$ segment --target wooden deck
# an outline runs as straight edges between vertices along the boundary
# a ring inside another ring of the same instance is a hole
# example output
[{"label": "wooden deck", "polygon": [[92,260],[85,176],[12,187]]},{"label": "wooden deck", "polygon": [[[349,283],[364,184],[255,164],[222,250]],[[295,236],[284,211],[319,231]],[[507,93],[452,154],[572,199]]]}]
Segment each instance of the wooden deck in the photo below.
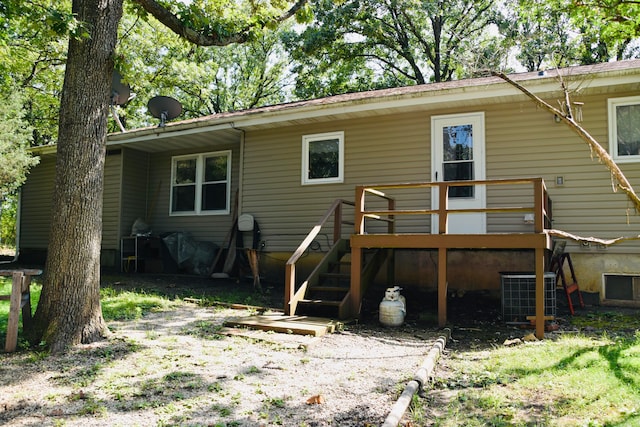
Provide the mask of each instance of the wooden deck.
[{"label": "wooden deck", "polygon": [[[535,251],[536,299],[536,319],[544,319],[544,276],[546,255],[552,248],[552,240],[549,232],[551,228],[551,203],[542,177],[492,180],[407,183],[366,186],[356,186],[355,203],[337,200],[313,229],[287,262],[285,289],[285,312],[289,315],[294,315],[299,301],[303,300],[307,288],[315,273],[301,283],[296,280],[296,263],[331,217],[333,216],[333,244],[341,238],[342,228],[342,205],[354,206],[354,232],[350,235],[351,257],[351,275],[347,309],[341,311],[352,317],[358,317],[367,282],[363,277],[363,250],[368,249],[438,249],[437,281],[438,295],[438,322],[441,327],[445,326],[447,319],[447,252],[451,249],[526,249]],[[533,231],[525,233],[453,234],[448,229],[449,215],[461,213],[504,214],[533,214]],[[524,197],[529,201],[523,206],[495,206],[480,208],[449,209],[449,188],[457,186],[479,186],[508,188],[510,193]],[[438,188],[438,209],[415,208],[401,209],[396,206],[396,199],[387,193],[409,190],[416,194],[430,194],[432,188]],[[396,232],[395,224],[399,218],[411,215],[429,217],[423,223],[437,221],[437,234],[406,232]],[[367,221],[387,223],[385,232],[367,230]],[[536,337],[544,338],[544,320],[536,322]],[[375,199],[371,204],[367,197]],[[367,206],[378,206],[375,210]],[[514,187],[524,189],[514,191]]]},{"label": "wooden deck", "polygon": [[[424,234],[369,234],[352,235],[351,240],[351,292],[352,312],[359,313],[362,287],[360,283],[360,276],[363,249],[379,248],[438,249],[438,263],[437,267],[438,285],[438,323],[440,327],[444,327],[447,320],[447,250],[452,249],[531,249],[535,251],[536,297],[536,318],[544,319],[544,279],[546,251],[552,249],[552,239],[546,232],[531,234]],[[544,337],[544,322],[536,322],[536,335],[539,339]]]}]

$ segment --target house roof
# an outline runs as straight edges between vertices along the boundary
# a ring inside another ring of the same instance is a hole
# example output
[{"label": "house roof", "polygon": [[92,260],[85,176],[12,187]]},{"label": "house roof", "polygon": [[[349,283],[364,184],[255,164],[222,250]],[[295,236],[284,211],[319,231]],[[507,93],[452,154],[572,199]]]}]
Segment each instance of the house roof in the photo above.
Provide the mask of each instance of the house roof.
[{"label": "house roof", "polygon": [[[255,129],[331,120],[338,118],[359,117],[386,113],[390,111],[399,112],[410,109],[431,109],[462,101],[467,105],[480,105],[525,96],[498,76],[484,77],[344,94],[309,100],[299,101],[233,112],[222,113],[168,123],[163,127],[148,127],[108,135],[108,145],[117,146],[180,136],[182,148],[185,143],[185,135],[192,135],[191,139],[196,139],[196,134],[215,132],[223,139],[238,140],[240,129]],[[543,94],[559,93],[558,76],[562,76],[572,89],[606,90],[612,84],[632,83],[640,81],[640,60],[629,60],[548,70],[544,72],[511,73],[510,78],[525,85],[532,93]],[[152,151],[168,149],[168,143],[157,146]]]}]

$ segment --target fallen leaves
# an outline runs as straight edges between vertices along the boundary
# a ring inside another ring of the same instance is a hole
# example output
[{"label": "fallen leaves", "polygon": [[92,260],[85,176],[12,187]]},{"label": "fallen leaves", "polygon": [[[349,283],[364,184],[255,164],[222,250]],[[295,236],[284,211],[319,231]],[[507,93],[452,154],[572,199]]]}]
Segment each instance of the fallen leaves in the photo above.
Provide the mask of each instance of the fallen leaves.
[{"label": "fallen leaves", "polygon": [[324,397],[320,394],[319,394],[311,397],[306,400],[306,404],[310,405],[315,404],[321,404],[325,403],[325,401]]}]

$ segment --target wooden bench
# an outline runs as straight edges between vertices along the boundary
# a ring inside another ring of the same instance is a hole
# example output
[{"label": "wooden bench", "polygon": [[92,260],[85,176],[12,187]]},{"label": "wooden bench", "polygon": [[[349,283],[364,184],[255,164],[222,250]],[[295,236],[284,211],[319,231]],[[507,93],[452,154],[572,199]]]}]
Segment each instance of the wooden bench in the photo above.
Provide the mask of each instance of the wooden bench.
[{"label": "wooden bench", "polygon": [[17,344],[18,328],[20,309],[22,309],[23,329],[29,328],[31,323],[30,285],[32,276],[37,276],[42,274],[42,270],[36,269],[13,269],[11,270],[0,270],[0,276],[12,277],[12,286],[10,295],[0,295],[0,300],[6,300],[10,301],[10,307],[8,319],[5,346],[5,352],[12,352],[16,350]]}]

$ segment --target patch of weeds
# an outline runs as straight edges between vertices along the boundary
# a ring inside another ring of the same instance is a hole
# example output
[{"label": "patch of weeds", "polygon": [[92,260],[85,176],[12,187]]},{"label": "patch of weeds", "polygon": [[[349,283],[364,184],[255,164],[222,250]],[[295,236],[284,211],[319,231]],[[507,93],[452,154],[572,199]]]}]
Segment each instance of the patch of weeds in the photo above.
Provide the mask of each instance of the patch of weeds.
[{"label": "patch of weeds", "polygon": [[229,408],[225,406],[219,405],[214,405],[212,408],[213,411],[218,413],[221,417],[228,417],[232,414],[232,410]]},{"label": "patch of weeds", "polygon": [[182,329],[183,333],[201,338],[213,340],[220,340],[226,337],[221,333],[223,326],[212,321],[204,320],[200,320]]},{"label": "patch of weeds", "polygon": [[281,408],[285,407],[285,399],[283,398],[269,398],[264,401],[264,402],[271,407]]},{"label": "patch of weeds", "polygon": [[142,410],[161,407],[164,403],[159,400],[155,399],[144,399],[142,400],[135,400],[130,406],[129,410]]},{"label": "patch of weeds", "polygon": [[215,383],[210,384],[207,388],[209,392],[221,393],[224,389],[220,383],[219,382],[215,382]]},{"label": "patch of weeds", "polygon": [[251,374],[256,374],[261,372],[261,370],[257,367],[253,365],[252,364],[245,372],[245,373],[250,375]]},{"label": "patch of weeds", "polygon": [[55,402],[60,396],[61,395],[50,393],[52,394],[47,394],[44,398],[46,399],[44,400]]},{"label": "patch of weeds", "polygon": [[69,372],[69,375],[60,375],[52,377],[53,381],[61,385],[66,385],[80,388],[85,387],[93,383],[102,367],[102,363],[98,363],[86,368],[69,369],[67,372],[67,367],[63,367],[62,373]]},{"label": "patch of weeds", "polygon": [[79,415],[85,415],[102,416],[106,415],[107,411],[106,407],[103,403],[98,400],[92,399],[87,399],[80,410],[78,412]]},{"label": "patch of weeds", "polygon": [[[203,387],[203,381],[201,377],[193,373],[177,371],[167,374],[163,377],[163,382],[166,387],[169,388],[181,390],[192,390],[197,389]],[[175,394],[174,397],[178,397]]]},{"label": "patch of weeds", "polygon": [[163,296],[148,293],[142,290],[134,291],[123,291],[108,287],[101,289],[101,302],[104,319],[108,321],[115,320],[134,320],[139,319],[148,312],[167,309],[179,306],[181,302],[171,300]]},{"label": "patch of weeds", "polygon": [[49,351],[32,351],[27,354],[27,355],[24,360],[26,364],[27,363],[30,364],[34,364],[41,361],[46,359],[49,355]]},{"label": "patch of weeds", "polygon": [[426,403],[425,399],[421,399],[417,394],[412,397],[411,404],[409,413],[411,419],[415,425],[426,425],[426,410],[425,403]]},{"label": "patch of weeds", "polygon": [[231,402],[235,405],[236,405],[240,404],[242,400],[242,395],[239,393],[237,393],[231,397]]},{"label": "patch of weeds", "polygon": [[106,406],[102,402],[91,395],[82,391],[71,393],[66,399],[71,402],[78,401],[82,401],[84,402],[82,406],[77,413],[80,415],[104,415],[107,411]]},{"label": "patch of weeds", "polygon": [[179,412],[179,407],[172,402],[171,402],[167,404],[159,407],[154,411],[156,414],[169,415]]}]

